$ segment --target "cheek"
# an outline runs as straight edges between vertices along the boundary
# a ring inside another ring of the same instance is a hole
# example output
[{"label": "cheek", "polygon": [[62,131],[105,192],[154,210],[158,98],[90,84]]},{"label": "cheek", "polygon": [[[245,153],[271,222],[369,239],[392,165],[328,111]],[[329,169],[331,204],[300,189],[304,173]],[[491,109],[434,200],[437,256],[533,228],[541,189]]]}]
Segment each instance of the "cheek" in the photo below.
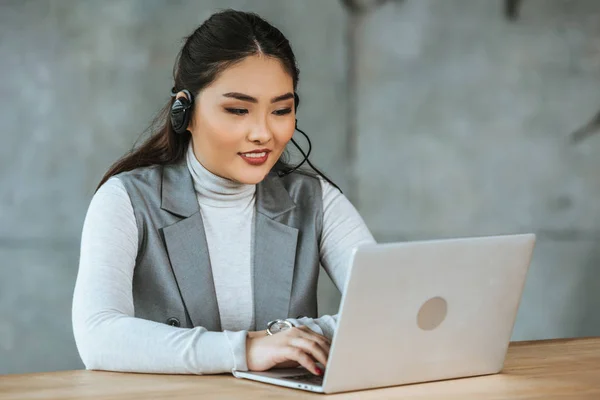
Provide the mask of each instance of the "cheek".
[{"label": "cheek", "polygon": [[289,120],[278,123],[273,131],[273,134],[278,145],[284,146],[290,141],[293,136],[295,129],[295,122],[294,118]]},{"label": "cheek", "polygon": [[239,135],[229,129],[225,128],[226,129],[217,129],[210,131],[209,136],[217,151],[229,151],[232,149],[238,149],[243,138],[243,135]]},{"label": "cheek", "polygon": [[198,124],[204,140],[203,141],[211,146],[213,151],[226,151],[232,148],[238,148],[240,141],[245,135],[243,126],[241,124],[237,124],[229,118],[223,116],[218,113],[205,113],[205,117],[200,119],[203,121]]}]

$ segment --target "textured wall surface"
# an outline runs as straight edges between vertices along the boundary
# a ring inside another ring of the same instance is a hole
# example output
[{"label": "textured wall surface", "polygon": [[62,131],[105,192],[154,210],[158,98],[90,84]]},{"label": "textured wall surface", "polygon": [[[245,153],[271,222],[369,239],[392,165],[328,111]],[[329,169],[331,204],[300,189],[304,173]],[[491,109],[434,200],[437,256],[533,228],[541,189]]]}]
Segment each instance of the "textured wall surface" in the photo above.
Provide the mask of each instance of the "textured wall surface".
[{"label": "textured wall surface", "polygon": [[503,19],[500,1],[430,1],[390,2],[364,17],[358,28],[357,107],[358,157],[354,167],[359,187],[357,205],[379,241],[528,232],[538,233],[538,241],[513,337],[517,340],[600,334],[600,217],[600,137],[594,137],[573,146],[567,136],[600,109],[600,2],[591,1],[524,1],[519,20],[511,24]]},{"label": "textured wall surface", "polygon": [[[593,0],[524,0],[518,21],[506,22],[499,0],[395,0],[352,15],[336,0],[176,1],[153,0],[103,1],[54,0],[45,2],[7,1],[0,4],[0,179],[0,374],[82,368],[72,337],[70,307],[79,254],[79,236],[87,207],[97,183],[110,164],[132,146],[159,108],[168,101],[173,61],[183,38],[215,10],[229,7],[257,12],[278,26],[291,40],[301,69],[299,126],[313,139],[313,160],[349,194],[379,242],[534,231],[539,238],[514,332],[515,340],[600,334],[600,135],[572,145],[567,137],[600,108],[600,3]],[[320,296],[323,313],[336,312],[339,295],[323,275]]]}]

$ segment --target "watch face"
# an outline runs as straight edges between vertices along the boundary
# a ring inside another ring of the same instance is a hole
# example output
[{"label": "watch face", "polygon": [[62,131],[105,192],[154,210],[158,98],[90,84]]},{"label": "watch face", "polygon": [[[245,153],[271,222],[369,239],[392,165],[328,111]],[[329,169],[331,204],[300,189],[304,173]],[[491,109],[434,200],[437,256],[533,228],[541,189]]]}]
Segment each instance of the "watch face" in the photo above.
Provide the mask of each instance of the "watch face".
[{"label": "watch face", "polygon": [[276,321],[270,326],[270,330],[272,334],[278,333],[290,328],[290,323],[286,321]]},{"label": "watch face", "polygon": [[281,322],[276,322],[271,328],[271,330],[273,333],[277,333],[282,331],[286,329],[288,326],[285,324]]}]

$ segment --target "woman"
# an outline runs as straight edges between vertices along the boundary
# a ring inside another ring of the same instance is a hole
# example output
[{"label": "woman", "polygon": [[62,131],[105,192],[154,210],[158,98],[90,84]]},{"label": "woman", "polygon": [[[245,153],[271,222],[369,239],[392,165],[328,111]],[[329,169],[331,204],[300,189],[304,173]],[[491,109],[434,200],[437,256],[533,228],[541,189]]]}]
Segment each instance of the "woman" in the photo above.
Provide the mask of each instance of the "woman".
[{"label": "woman", "polygon": [[209,374],[241,370],[260,371],[275,367],[302,365],[317,376],[323,373],[317,362],[326,365],[330,342],[335,329],[336,316],[317,317],[317,281],[320,262],[339,289],[344,286],[353,247],[375,241],[354,207],[332,183],[317,170],[303,173],[280,159],[296,128],[298,70],[290,44],[280,31],[256,15],[228,10],[213,15],[187,38],[176,63],[172,97],[159,118],[159,127],[146,142],[112,166],[103,178],[89,206],[82,233],[81,256],[73,302],[73,327],[79,354],[88,369],[141,372]]}]

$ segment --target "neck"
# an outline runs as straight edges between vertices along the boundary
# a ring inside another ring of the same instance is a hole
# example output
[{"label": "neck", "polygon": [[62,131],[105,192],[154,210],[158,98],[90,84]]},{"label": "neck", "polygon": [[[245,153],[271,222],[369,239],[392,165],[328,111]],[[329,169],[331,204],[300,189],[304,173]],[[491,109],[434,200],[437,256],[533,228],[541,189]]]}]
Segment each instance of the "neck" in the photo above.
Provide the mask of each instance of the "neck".
[{"label": "neck", "polygon": [[256,190],[256,185],[252,184],[244,184],[225,178],[219,176],[210,171],[202,165],[194,153],[192,141],[191,140],[187,153],[187,165],[194,182],[194,187],[196,191],[199,202],[206,205],[217,207],[235,207],[236,205],[245,204],[253,198]]}]

